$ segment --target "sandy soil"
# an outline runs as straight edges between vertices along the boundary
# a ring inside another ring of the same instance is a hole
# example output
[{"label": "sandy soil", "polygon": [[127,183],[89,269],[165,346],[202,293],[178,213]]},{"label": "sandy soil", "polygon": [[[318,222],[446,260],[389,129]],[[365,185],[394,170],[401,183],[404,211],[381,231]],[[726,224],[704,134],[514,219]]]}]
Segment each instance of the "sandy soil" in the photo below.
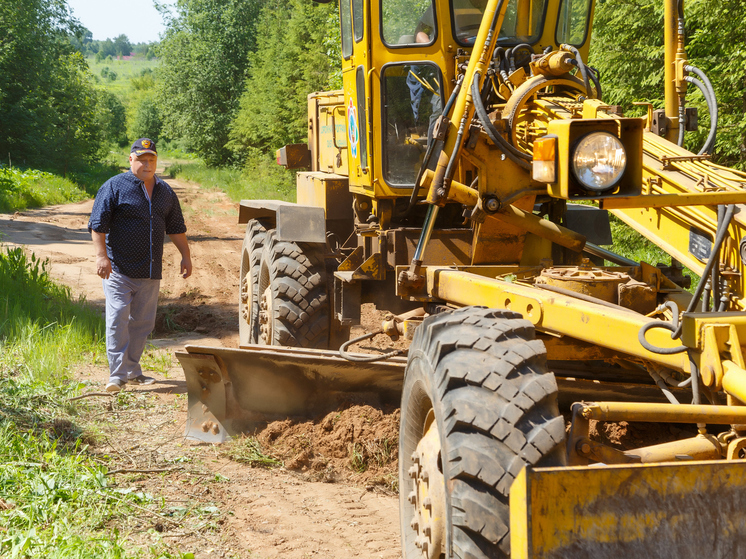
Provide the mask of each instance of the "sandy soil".
[{"label": "sandy soil", "polygon": [[[186,387],[180,367],[171,354],[188,343],[237,347],[237,300],[239,257],[244,231],[237,223],[237,208],[225,195],[177,180],[167,180],[181,197],[194,263],[194,275],[186,281],[178,275],[179,251],[167,241],[156,331],[142,361],[159,381],[153,386],[127,390],[115,398],[93,397],[82,401],[83,414],[100,420],[100,427],[87,435],[93,454],[114,473],[109,477],[121,492],[143,494],[141,513],[111,525],[134,544],[207,557],[287,558],[291,559],[369,557],[389,559],[400,557],[396,480],[399,410],[354,406],[309,423],[274,422],[257,436],[265,455],[285,464],[271,468],[251,467],[243,462],[247,440],[219,446],[192,443],[182,438],[186,412]],[[52,275],[71,288],[75,295],[102,309],[103,297],[100,279],[95,275],[93,248],[86,228],[92,201],[0,216],[0,244],[24,245],[38,256],[50,259]],[[90,384],[90,391],[101,390],[109,374],[104,364],[81,367],[75,375]],[[49,427],[51,433],[63,439],[78,427],[66,420]],[[364,325],[375,325],[377,316],[373,309],[365,309]]]}]

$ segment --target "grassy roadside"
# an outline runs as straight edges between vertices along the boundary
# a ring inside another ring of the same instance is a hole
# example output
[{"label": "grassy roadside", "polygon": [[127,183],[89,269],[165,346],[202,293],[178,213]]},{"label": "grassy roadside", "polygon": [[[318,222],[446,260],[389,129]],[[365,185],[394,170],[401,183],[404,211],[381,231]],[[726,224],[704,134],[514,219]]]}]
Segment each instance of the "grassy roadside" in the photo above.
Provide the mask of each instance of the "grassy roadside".
[{"label": "grassy roadside", "polygon": [[245,168],[241,170],[229,168],[210,168],[200,161],[174,163],[166,168],[166,173],[174,177],[198,183],[204,188],[220,190],[226,193],[235,203],[243,199],[276,199],[288,201],[295,201],[295,172],[286,170],[281,167],[269,158],[256,158]]},{"label": "grassy roadside", "polygon": [[[190,554],[174,553],[165,545],[138,546],[131,542],[127,523],[141,514],[160,515],[146,507],[154,505],[162,509],[153,496],[121,489],[114,482],[105,457],[90,450],[100,443],[102,420],[94,417],[88,400],[71,401],[87,384],[73,380],[72,368],[80,363],[104,362],[103,325],[99,312],[71,299],[69,289],[54,283],[48,275],[45,263],[17,248],[0,251],[0,556],[11,558],[45,558],[116,559],[128,557],[187,558]],[[124,394],[108,405],[118,407],[131,405],[134,395]]]},{"label": "grassy roadside", "polygon": [[35,169],[21,169],[13,167],[0,166],[0,213],[6,213],[50,205],[81,201],[94,196],[101,184],[110,177],[120,171],[115,164],[105,163],[90,166],[84,170],[71,172],[65,177]]}]

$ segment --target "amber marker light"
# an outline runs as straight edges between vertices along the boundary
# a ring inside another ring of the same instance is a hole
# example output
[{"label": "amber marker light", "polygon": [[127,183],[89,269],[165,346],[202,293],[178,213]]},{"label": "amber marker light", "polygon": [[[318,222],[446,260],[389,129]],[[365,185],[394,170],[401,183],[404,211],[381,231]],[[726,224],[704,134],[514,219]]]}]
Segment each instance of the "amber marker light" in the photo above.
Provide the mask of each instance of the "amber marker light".
[{"label": "amber marker light", "polygon": [[557,136],[553,135],[548,135],[534,141],[533,146],[533,160],[532,177],[535,181],[552,184],[556,182],[557,175],[556,170]]}]

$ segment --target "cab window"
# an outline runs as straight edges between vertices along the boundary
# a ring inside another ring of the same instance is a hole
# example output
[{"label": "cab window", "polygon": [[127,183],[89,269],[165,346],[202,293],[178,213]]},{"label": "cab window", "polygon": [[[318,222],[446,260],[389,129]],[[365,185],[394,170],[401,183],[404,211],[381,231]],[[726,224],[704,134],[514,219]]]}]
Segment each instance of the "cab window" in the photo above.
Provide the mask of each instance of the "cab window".
[{"label": "cab window", "polygon": [[342,55],[344,59],[348,59],[351,55],[353,46],[352,31],[352,24],[350,4],[350,0],[340,0],[339,4],[340,8],[341,40],[342,38]]},{"label": "cab window", "polygon": [[[424,62],[402,64],[389,64],[382,69],[382,86],[384,130],[383,139],[383,167],[385,180],[390,186],[412,187],[426,150],[428,141],[432,141],[433,129],[436,121],[442,111],[442,79],[438,65]],[[437,161],[437,157],[430,159]]]},{"label": "cab window", "polygon": [[354,28],[354,34],[355,42],[358,42],[362,40],[364,33],[364,4],[363,0],[352,0],[352,8]]},{"label": "cab window", "polygon": [[[539,39],[542,33],[547,3],[547,0],[509,0],[502,26],[498,38],[498,44],[505,45],[513,45],[523,43],[533,44]],[[476,38],[487,2],[487,0],[452,0],[451,4],[454,29],[454,34],[458,43],[464,46],[472,46]]]},{"label": "cab window", "polygon": [[437,22],[432,0],[381,0],[381,31],[383,42],[389,46],[407,46],[432,44],[436,37]]},{"label": "cab window", "polygon": [[560,7],[556,33],[556,38],[557,44],[568,44],[578,47],[583,45],[586,41],[591,5],[591,0],[562,0]]}]

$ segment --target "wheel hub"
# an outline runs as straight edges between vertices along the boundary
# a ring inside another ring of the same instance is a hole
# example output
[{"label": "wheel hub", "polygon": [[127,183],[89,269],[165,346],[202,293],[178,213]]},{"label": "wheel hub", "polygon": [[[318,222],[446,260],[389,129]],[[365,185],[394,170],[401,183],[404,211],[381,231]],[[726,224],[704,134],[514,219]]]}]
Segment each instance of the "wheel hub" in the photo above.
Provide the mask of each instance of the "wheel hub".
[{"label": "wheel hub", "polygon": [[259,336],[259,343],[265,345],[271,345],[273,337],[272,326],[272,321],[273,313],[271,288],[269,285],[262,294],[260,305],[259,316],[260,329]]},{"label": "wheel hub", "polygon": [[240,290],[241,312],[241,317],[246,323],[250,323],[252,299],[251,294],[250,276],[248,273],[243,279],[241,283]]},{"label": "wheel hub", "polygon": [[417,532],[416,545],[427,559],[437,559],[441,556],[445,542],[445,488],[444,477],[439,466],[440,452],[440,438],[432,409],[428,414],[425,424],[425,434],[419,442],[412,456],[414,464],[409,471],[409,475],[413,480],[413,490],[409,493],[408,500],[413,507],[410,527]]}]

